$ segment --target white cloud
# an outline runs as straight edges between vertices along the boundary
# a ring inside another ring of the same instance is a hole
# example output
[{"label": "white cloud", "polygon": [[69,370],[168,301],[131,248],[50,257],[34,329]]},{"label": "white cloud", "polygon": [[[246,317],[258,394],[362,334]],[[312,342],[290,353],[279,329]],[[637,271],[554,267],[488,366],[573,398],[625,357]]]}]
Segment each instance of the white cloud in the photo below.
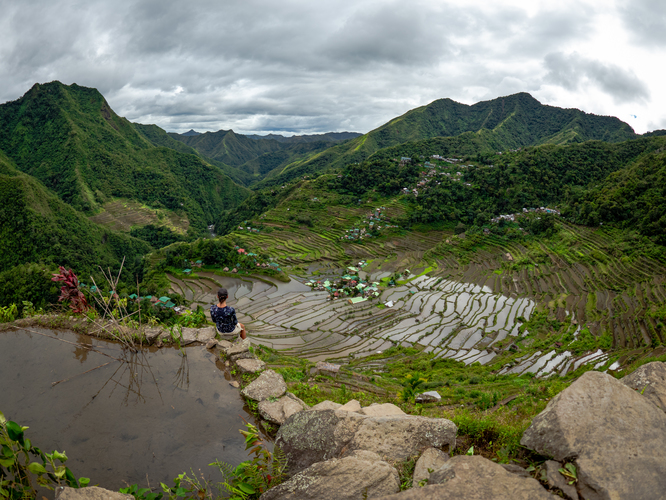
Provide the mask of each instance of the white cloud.
[{"label": "white cloud", "polygon": [[[616,10],[600,0],[558,2],[507,0],[495,2],[468,0],[399,2],[395,0],[315,1],[304,0],[223,2],[208,0],[193,3],[158,0],[95,0],[74,3],[61,0],[34,0],[20,3],[0,0],[0,102],[20,97],[33,83],[55,80],[98,88],[118,113],[134,121],[156,124],[174,131],[234,129],[240,132],[315,132],[349,130],[365,132],[414,107],[445,97],[468,103],[521,91],[529,92],[546,104],[576,106],[586,111],[617,116],[626,121],[632,113],[640,118],[633,125],[640,131],[664,119],[661,91],[662,70],[650,62],[663,53],[648,41],[660,42],[663,33],[655,28],[664,10],[657,1],[637,0],[635,12],[622,2]],[[656,8],[654,18],[645,17],[650,8]]]}]

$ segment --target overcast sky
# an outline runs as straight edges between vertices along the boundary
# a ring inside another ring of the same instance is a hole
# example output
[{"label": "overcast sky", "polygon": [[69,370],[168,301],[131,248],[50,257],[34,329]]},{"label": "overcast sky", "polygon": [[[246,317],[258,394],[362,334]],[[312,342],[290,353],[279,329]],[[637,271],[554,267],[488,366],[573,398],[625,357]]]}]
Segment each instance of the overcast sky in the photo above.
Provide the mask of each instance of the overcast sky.
[{"label": "overcast sky", "polygon": [[390,0],[239,0],[195,1],[147,0],[0,0],[0,102],[17,99],[35,83],[56,80],[100,89],[117,113],[139,123],[154,123],[169,131],[233,129],[242,133],[316,133],[330,131],[368,131],[413,108],[445,96],[467,104],[524,91],[546,104],[578,108],[591,113],[616,116],[641,132],[666,127],[666,98],[664,94],[666,43],[666,0],[515,1],[511,0],[394,1]]}]

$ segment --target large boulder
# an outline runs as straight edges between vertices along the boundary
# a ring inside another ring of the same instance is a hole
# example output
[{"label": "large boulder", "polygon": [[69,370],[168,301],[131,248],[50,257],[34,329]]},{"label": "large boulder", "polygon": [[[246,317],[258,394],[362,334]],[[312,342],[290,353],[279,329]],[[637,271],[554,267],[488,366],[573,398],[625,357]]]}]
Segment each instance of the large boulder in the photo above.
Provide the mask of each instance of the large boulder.
[{"label": "large boulder", "polygon": [[422,454],[416,462],[413,477],[413,486],[418,487],[422,481],[428,481],[430,477],[431,471],[435,471],[442,467],[445,462],[449,460],[450,456],[442,451],[435,448],[427,448]]},{"label": "large boulder", "polygon": [[631,499],[636,500],[662,498],[662,494],[666,489],[666,414],[647,399],[611,376],[598,372],[591,371],[584,374],[568,388],[551,400],[546,409],[534,418],[531,425],[523,434],[521,444],[544,455],[549,455],[559,462],[573,461],[577,470],[579,494],[587,500],[606,499]]},{"label": "large boulder", "polygon": [[373,452],[359,450],[351,453],[345,457],[317,463],[300,472],[287,481],[269,490],[261,496],[259,500],[356,500],[364,498],[372,499],[398,492],[400,488],[399,476],[395,469]]},{"label": "large boulder", "polygon": [[431,474],[428,485],[421,488],[412,488],[397,494],[386,496],[382,500],[511,500],[554,500],[558,498],[545,490],[536,479],[520,477],[507,471],[498,464],[480,456],[470,456],[462,455],[451,458],[439,469]]},{"label": "large boulder", "polygon": [[307,408],[298,398],[293,398],[288,395],[286,395],[273,402],[267,399],[261,401],[258,405],[258,410],[262,418],[270,422],[280,425],[282,425],[288,417]]},{"label": "large boulder", "polygon": [[639,367],[637,370],[621,379],[624,384],[637,391],[663,411],[666,412],[666,363],[660,362],[652,362]]},{"label": "large boulder", "polygon": [[269,398],[279,398],[286,392],[287,386],[282,376],[276,372],[270,369],[268,369],[261,373],[259,377],[241,390],[241,394],[247,398],[259,402]]},{"label": "large boulder", "polygon": [[384,459],[392,462],[401,461],[420,454],[425,449],[430,447],[452,449],[455,445],[457,427],[450,420],[406,415],[372,417],[339,409],[301,412],[295,414],[288,418],[277,433],[276,443],[288,456],[291,472],[298,472],[317,462],[339,457],[346,453],[356,450],[366,450],[376,452]]},{"label": "large boulder", "polygon": [[55,496],[56,500],[134,500],[133,495],[119,493],[94,486],[90,486],[84,488],[76,489],[68,487],[57,487],[56,489]]}]

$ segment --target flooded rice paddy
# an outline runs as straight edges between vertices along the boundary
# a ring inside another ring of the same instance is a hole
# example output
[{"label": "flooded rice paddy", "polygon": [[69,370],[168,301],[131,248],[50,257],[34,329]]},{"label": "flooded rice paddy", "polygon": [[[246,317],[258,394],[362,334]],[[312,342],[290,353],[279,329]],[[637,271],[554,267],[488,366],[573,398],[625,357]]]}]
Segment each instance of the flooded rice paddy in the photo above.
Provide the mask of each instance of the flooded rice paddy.
[{"label": "flooded rice paddy", "polygon": [[[287,283],[223,277],[208,273],[199,273],[205,279],[172,280],[174,291],[186,291],[195,303],[207,306],[215,301],[215,291],[221,286],[226,287],[234,299],[228,303],[236,308],[239,320],[245,324],[252,339],[256,342],[292,355],[315,361],[325,360],[344,363],[351,357],[363,357],[389,348],[395,343],[406,345],[419,345],[436,356],[459,360],[466,364],[477,363],[488,364],[498,355],[492,348],[501,341],[519,337],[520,317],[528,321],[538,302],[528,297],[509,296],[494,291],[490,286],[455,281],[429,275],[415,276],[406,284],[385,289],[379,299],[351,305],[344,299],[327,301],[328,293],[313,291],[294,277]],[[606,357],[577,360],[568,352],[557,355],[554,350],[521,361],[518,365],[503,368],[501,373],[533,373],[538,376],[564,375],[584,363],[603,361]],[[377,308],[378,303],[394,302],[391,307]],[[370,279],[376,279],[379,273],[370,273]]]},{"label": "flooded rice paddy", "polygon": [[113,490],[135,482],[145,486],[147,476],[154,487],[161,481],[168,483],[186,467],[192,467],[219,481],[219,473],[207,465],[217,459],[236,465],[247,458],[243,437],[238,431],[244,427],[243,417],[252,422],[253,418],[245,409],[238,390],[229,385],[230,376],[216,356],[201,346],[186,348],[184,357],[176,348],[144,349],[126,357],[127,362],[119,362],[100,353],[119,358],[124,357],[120,345],[68,332],[32,329],[0,334],[0,378],[2,385],[1,409],[6,417],[30,428],[26,433],[35,445],[46,451],[65,451],[69,458],[67,464],[77,476],[90,477],[93,483]]}]

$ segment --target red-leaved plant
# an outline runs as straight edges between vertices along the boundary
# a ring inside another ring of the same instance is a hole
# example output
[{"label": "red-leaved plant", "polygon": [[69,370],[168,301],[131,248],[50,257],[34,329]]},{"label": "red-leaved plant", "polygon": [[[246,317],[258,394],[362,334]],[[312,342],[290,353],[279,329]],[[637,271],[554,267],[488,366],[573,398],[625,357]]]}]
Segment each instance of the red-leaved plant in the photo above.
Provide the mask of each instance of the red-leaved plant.
[{"label": "red-leaved plant", "polygon": [[71,269],[68,270],[62,266],[59,266],[60,273],[53,275],[52,281],[57,282],[63,282],[61,289],[61,294],[58,300],[60,302],[69,302],[70,307],[74,313],[81,313],[85,312],[90,308],[84,295],[79,289],[79,282],[77,277]]}]

